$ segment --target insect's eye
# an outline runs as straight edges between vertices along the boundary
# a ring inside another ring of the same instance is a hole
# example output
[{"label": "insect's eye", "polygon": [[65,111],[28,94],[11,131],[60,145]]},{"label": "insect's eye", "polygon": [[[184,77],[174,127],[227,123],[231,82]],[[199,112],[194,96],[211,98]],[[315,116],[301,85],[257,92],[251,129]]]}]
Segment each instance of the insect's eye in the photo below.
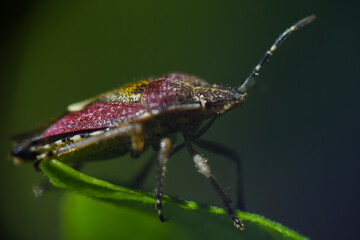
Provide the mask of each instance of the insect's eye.
[{"label": "insect's eye", "polygon": [[210,109],[212,106],[212,102],[210,100],[206,100],[205,103],[205,107],[206,109]]}]

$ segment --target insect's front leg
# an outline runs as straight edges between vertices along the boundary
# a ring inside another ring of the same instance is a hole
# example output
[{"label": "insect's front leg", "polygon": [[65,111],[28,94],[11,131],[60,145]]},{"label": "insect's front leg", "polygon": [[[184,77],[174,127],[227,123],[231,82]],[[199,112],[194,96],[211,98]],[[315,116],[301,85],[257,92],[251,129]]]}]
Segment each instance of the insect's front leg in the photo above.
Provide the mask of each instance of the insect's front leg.
[{"label": "insect's front leg", "polygon": [[[191,136],[191,140],[195,140],[199,138],[210,128],[217,118],[217,115],[210,120],[198,131],[193,135]],[[170,156],[171,156],[182,150],[184,147],[185,149],[185,143],[182,143],[180,144],[174,148],[170,154]]]},{"label": "insect's front leg", "polygon": [[163,217],[162,206],[163,186],[163,180],[166,170],[166,165],[168,158],[168,156],[171,150],[171,140],[168,138],[162,138],[160,142],[160,147],[158,159],[158,168],[156,186],[154,193],[154,194],[156,198],[156,207],[159,218],[161,222],[168,221],[168,218]]},{"label": "insect's front leg", "polygon": [[185,144],[188,151],[192,156],[194,162],[199,172],[207,178],[212,186],[223,201],[223,204],[226,210],[228,215],[233,222],[236,228],[238,228],[242,230],[246,229],[245,228],[241,220],[236,217],[235,216],[230,204],[232,201],[223,190],[217,182],[214,177],[211,171],[206,159],[202,157],[199,153],[194,150],[190,142],[190,139],[185,136],[184,138],[185,140]]}]

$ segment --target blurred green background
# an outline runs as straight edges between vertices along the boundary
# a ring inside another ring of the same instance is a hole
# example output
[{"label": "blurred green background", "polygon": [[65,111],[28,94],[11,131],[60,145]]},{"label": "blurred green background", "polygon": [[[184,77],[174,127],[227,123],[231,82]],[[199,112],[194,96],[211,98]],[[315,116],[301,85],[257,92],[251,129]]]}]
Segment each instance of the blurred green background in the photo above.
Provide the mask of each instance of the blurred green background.
[{"label": "blurred green background", "polygon": [[[34,127],[64,111],[68,104],[88,98],[131,81],[176,71],[196,75],[212,83],[222,83],[227,86],[239,86],[276,38],[285,28],[307,15],[315,14],[319,17],[315,22],[291,36],[264,68],[258,78],[258,89],[250,89],[248,101],[238,110],[223,116],[203,138],[215,140],[235,149],[243,158],[246,210],[268,217],[314,239],[350,239],[357,235],[360,196],[359,192],[360,168],[358,149],[360,143],[359,78],[359,30],[358,3],[354,1],[184,1],[40,1],[23,1],[17,0],[2,7],[1,38],[1,122],[0,166],[1,186],[0,210],[2,239],[61,239],[60,208],[64,193],[57,190],[37,199],[32,196],[32,187],[45,178],[42,173],[35,172],[30,164],[23,167],[15,167],[6,157],[11,148],[10,137]],[[189,156],[184,152],[170,160],[166,178],[165,193],[200,202],[219,205],[220,201],[205,179],[196,172]],[[145,158],[137,159],[122,158],[104,162],[90,163],[83,170],[90,175],[120,183],[129,180],[144,163]],[[232,197],[235,192],[235,169],[232,162],[204,151],[216,176]],[[151,192],[155,181],[154,168],[143,189]]]}]

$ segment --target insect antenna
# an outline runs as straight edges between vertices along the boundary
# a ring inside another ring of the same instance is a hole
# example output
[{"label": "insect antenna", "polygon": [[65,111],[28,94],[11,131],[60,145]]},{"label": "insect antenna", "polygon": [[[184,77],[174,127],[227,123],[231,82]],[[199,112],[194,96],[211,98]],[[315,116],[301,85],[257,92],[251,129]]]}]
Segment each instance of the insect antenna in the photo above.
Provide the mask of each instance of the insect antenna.
[{"label": "insect antenna", "polygon": [[251,73],[246,79],[240,87],[239,89],[243,91],[246,91],[247,86],[249,82],[254,76],[258,75],[259,72],[262,67],[267,61],[274,52],[287,38],[291,33],[301,28],[310,23],[317,18],[316,17],[315,15],[311,15],[299,21],[286,30],[279,36],[271,47],[265,54],[258,64]]}]

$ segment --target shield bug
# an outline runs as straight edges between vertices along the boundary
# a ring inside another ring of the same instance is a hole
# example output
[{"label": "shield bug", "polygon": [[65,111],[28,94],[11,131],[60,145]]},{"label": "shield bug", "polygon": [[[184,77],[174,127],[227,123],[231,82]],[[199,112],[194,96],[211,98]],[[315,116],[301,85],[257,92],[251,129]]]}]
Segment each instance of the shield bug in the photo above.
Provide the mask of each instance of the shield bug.
[{"label": "shield bug", "polygon": [[[207,178],[222,200],[228,215],[233,222],[236,228],[244,229],[243,223],[235,215],[230,205],[231,200],[220,186],[211,171],[206,159],[193,148],[193,144],[214,122],[221,115],[242,105],[248,95],[245,91],[250,80],[259,72],[261,68],[281,43],[294,31],[315,20],[313,15],[299,21],[281,34],[240,87],[230,88],[215,84],[211,85],[197,77],[176,73],[167,74],[152,80],[143,80],[129,84],[91,99],[70,105],[64,115],[35,130],[18,136],[14,138],[16,144],[11,154],[15,163],[20,163],[26,161],[33,161],[35,168],[39,170],[39,163],[54,157],[66,163],[80,163],[86,161],[104,159],[129,153],[134,157],[139,156],[146,147],[151,146],[158,152],[158,167],[155,191],[157,213],[161,222],[167,221],[162,211],[163,180],[168,156],[185,147],[191,156],[199,172]],[[171,152],[171,136],[178,133],[183,134],[184,142]],[[226,148],[216,147],[216,145],[202,142],[203,147],[207,147],[227,155],[232,155]],[[208,122],[201,127],[201,123],[208,119]]]}]

